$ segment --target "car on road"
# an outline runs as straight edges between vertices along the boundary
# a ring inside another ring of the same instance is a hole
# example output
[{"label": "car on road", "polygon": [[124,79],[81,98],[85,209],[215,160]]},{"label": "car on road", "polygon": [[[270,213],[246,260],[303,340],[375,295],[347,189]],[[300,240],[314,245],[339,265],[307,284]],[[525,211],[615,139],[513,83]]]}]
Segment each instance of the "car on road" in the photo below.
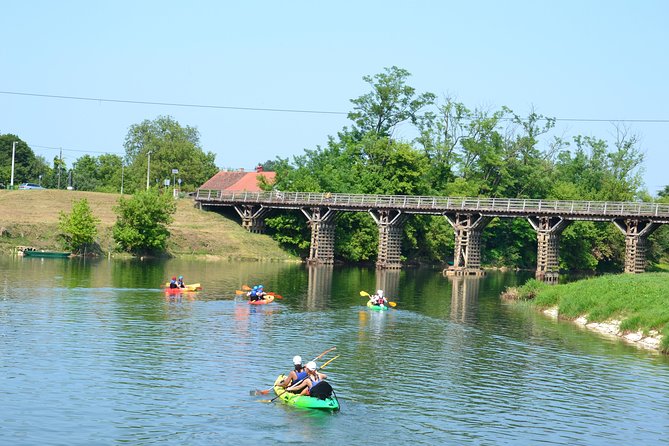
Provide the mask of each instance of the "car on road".
[{"label": "car on road", "polygon": [[39,189],[45,189],[45,188],[37,184],[31,183],[23,183],[19,185],[18,189],[20,190]]}]

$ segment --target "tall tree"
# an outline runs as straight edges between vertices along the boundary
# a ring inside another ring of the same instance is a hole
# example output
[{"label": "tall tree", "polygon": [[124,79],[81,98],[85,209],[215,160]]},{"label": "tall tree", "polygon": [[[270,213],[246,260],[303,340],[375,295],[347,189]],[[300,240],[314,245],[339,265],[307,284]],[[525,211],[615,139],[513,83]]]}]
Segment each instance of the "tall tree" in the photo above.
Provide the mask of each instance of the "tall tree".
[{"label": "tall tree", "polygon": [[0,137],[0,183],[4,183],[6,186],[10,186],[11,178],[12,152],[14,146],[14,185],[16,186],[21,183],[28,182],[38,183],[40,180],[40,175],[46,176],[49,170],[43,158],[36,156],[30,147],[16,135],[12,134],[2,134]]},{"label": "tall tree", "polygon": [[417,94],[414,88],[406,84],[407,79],[412,75],[406,70],[395,66],[384,69],[385,73],[380,73],[373,76],[364,76],[363,80],[371,86],[372,91],[358,98],[350,100],[355,107],[347,116],[355,123],[354,131],[361,137],[369,132],[381,137],[390,137],[395,126],[406,121],[416,122],[419,113],[422,108],[433,103],[435,95],[431,93]]},{"label": "tall tree", "polygon": [[[183,127],[169,116],[162,116],[152,121],[146,120],[130,127],[124,143],[128,164],[128,191],[141,190],[146,188],[147,174],[150,186],[161,185],[166,178],[172,181],[178,178],[182,180],[181,189],[186,190],[194,190],[215,174],[218,170],[215,164],[215,155],[211,152],[205,153],[200,145],[199,133],[196,128],[187,126]],[[172,169],[177,169],[178,173],[175,178]]]}]

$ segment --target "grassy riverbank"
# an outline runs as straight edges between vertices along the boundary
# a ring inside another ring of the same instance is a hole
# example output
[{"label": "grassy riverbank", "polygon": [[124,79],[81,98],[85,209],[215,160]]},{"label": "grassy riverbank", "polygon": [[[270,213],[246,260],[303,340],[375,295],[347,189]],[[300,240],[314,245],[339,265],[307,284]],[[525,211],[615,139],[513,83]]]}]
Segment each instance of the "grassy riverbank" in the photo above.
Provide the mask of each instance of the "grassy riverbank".
[{"label": "grassy riverbank", "polygon": [[666,353],[669,352],[669,273],[657,273],[608,275],[560,285],[549,285],[533,280],[514,290],[507,290],[506,296],[526,300],[531,300],[533,304],[542,309],[557,307],[560,318],[574,319],[585,316],[589,322],[604,322],[614,320],[620,320],[620,330],[624,332],[634,332],[641,331],[645,334],[656,332],[662,335],[660,350]]},{"label": "grassy riverbank", "polygon": [[[59,212],[71,213],[73,203],[83,198],[87,199],[94,215],[100,219],[98,227],[98,243],[104,252],[111,251],[114,245],[112,238],[112,227],[117,219],[113,208],[118,204],[119,194],[56,190],[0,190],[0,205],[3,210],[0,214],[0,252],[6,254],[14,252],[17,246],[33,246],[40,249],[62,249],[58,237]],[[168,252],[175,257],[197,256],[201,258],[240,260],[285,261],[299,261],[299,259],[283,251],[273,239],[265,235],[252,234],[243,229],[238,221],[224,217],[217,213],[198,210],[191,199],[180,199],[177,203],[177,211],[169,228],[171,235],[168,245]]]}]

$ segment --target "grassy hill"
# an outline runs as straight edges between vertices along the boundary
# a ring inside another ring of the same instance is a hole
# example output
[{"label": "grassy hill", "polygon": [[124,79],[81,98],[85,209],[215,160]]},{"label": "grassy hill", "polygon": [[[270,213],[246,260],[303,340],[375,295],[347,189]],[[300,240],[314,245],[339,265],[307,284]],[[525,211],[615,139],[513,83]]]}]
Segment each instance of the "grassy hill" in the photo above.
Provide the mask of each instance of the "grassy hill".
[{"label": "grassy hill", "polygon": [[[110,251],[114,245],[111,235],[111,229],[116,220],[116,215],[112,208],[118,204],[119,194],[57,190],[0,190],[0,206],[3,210],[0,214],[0,252],[7,254],[13,252],[17,246],[32,246],[42,249],[62,249],[58,237],[59,212],[71,213],[73,203],[83,198],[87,199],[94,215],[101,220],[98,229],[98,242],[104,251]],[[179,199],[177,205],[177,210],[174,221],[170,226],[171,237],[168,246],[169,253],[178,257],[193,255],[218,259],[277,260],[288,261],[299,261],[299,259],[281,250],[276,242],[266,235],[252,234],[243,229],[239,223],[216,213],[198,210],[191,199]]]}]

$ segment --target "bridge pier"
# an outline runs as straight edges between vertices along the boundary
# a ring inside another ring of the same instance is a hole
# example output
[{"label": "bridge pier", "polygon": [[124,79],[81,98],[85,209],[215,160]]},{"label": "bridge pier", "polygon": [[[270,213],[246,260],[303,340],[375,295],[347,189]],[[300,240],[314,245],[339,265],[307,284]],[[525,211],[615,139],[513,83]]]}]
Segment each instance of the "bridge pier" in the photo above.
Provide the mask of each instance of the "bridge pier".
[{"label": "bridge pier", "polygon": [[472,275],[481,276],[485,274],[481,267],[481,233],[492,217],[483,215],[479,213],[443,213],[444,216],[454,229],[455,235],[455,249],[453,266],[443,271],[445,274],[451,276],[463,276]]},{"label": "bridge pier", "polygon": [[376,269],[401,269],[401,246],[403,231],[403,224],[407,216],[399,210],[376,210],[370,209],[369,213],[377,224],[379,232],[379,240],[378,253],[376,265]]},{"label": "bridge pier", "polygon": [[334,222],[337,212],[329,208],[323,207],[312,207],[310,208],[301,208],[301,210],[308,220],[311,231],[311,238],[310,251],[307,263],[313,265],[334,265],[335,227]]},{"label": "bridge pier", "polygon": [[634,218],[620,219],[614,219],[613,222],[618,229],[625,235],[625,242],[626,246],[625,257],[624,272],[635,274],[644,272],[646,265],[646,245],[647,239],[661,224],[646,220]]},{"label": "bridge pier", "polygon": [[252,233],[264,233],[266,227],[264,219],[271,209],[263,206],[245,205],[234,205],[234,209],[242,219],[242,226],[248,231]]},{"label": "bridge pier", "polygon": [[535,279],[551,284],[557,284],[559,279],[559,242],[560,234],[570,222],[559,216],[554,217],[540,216],[530,216],[526,218],[537,233],[537,268],[535,274]]}]

